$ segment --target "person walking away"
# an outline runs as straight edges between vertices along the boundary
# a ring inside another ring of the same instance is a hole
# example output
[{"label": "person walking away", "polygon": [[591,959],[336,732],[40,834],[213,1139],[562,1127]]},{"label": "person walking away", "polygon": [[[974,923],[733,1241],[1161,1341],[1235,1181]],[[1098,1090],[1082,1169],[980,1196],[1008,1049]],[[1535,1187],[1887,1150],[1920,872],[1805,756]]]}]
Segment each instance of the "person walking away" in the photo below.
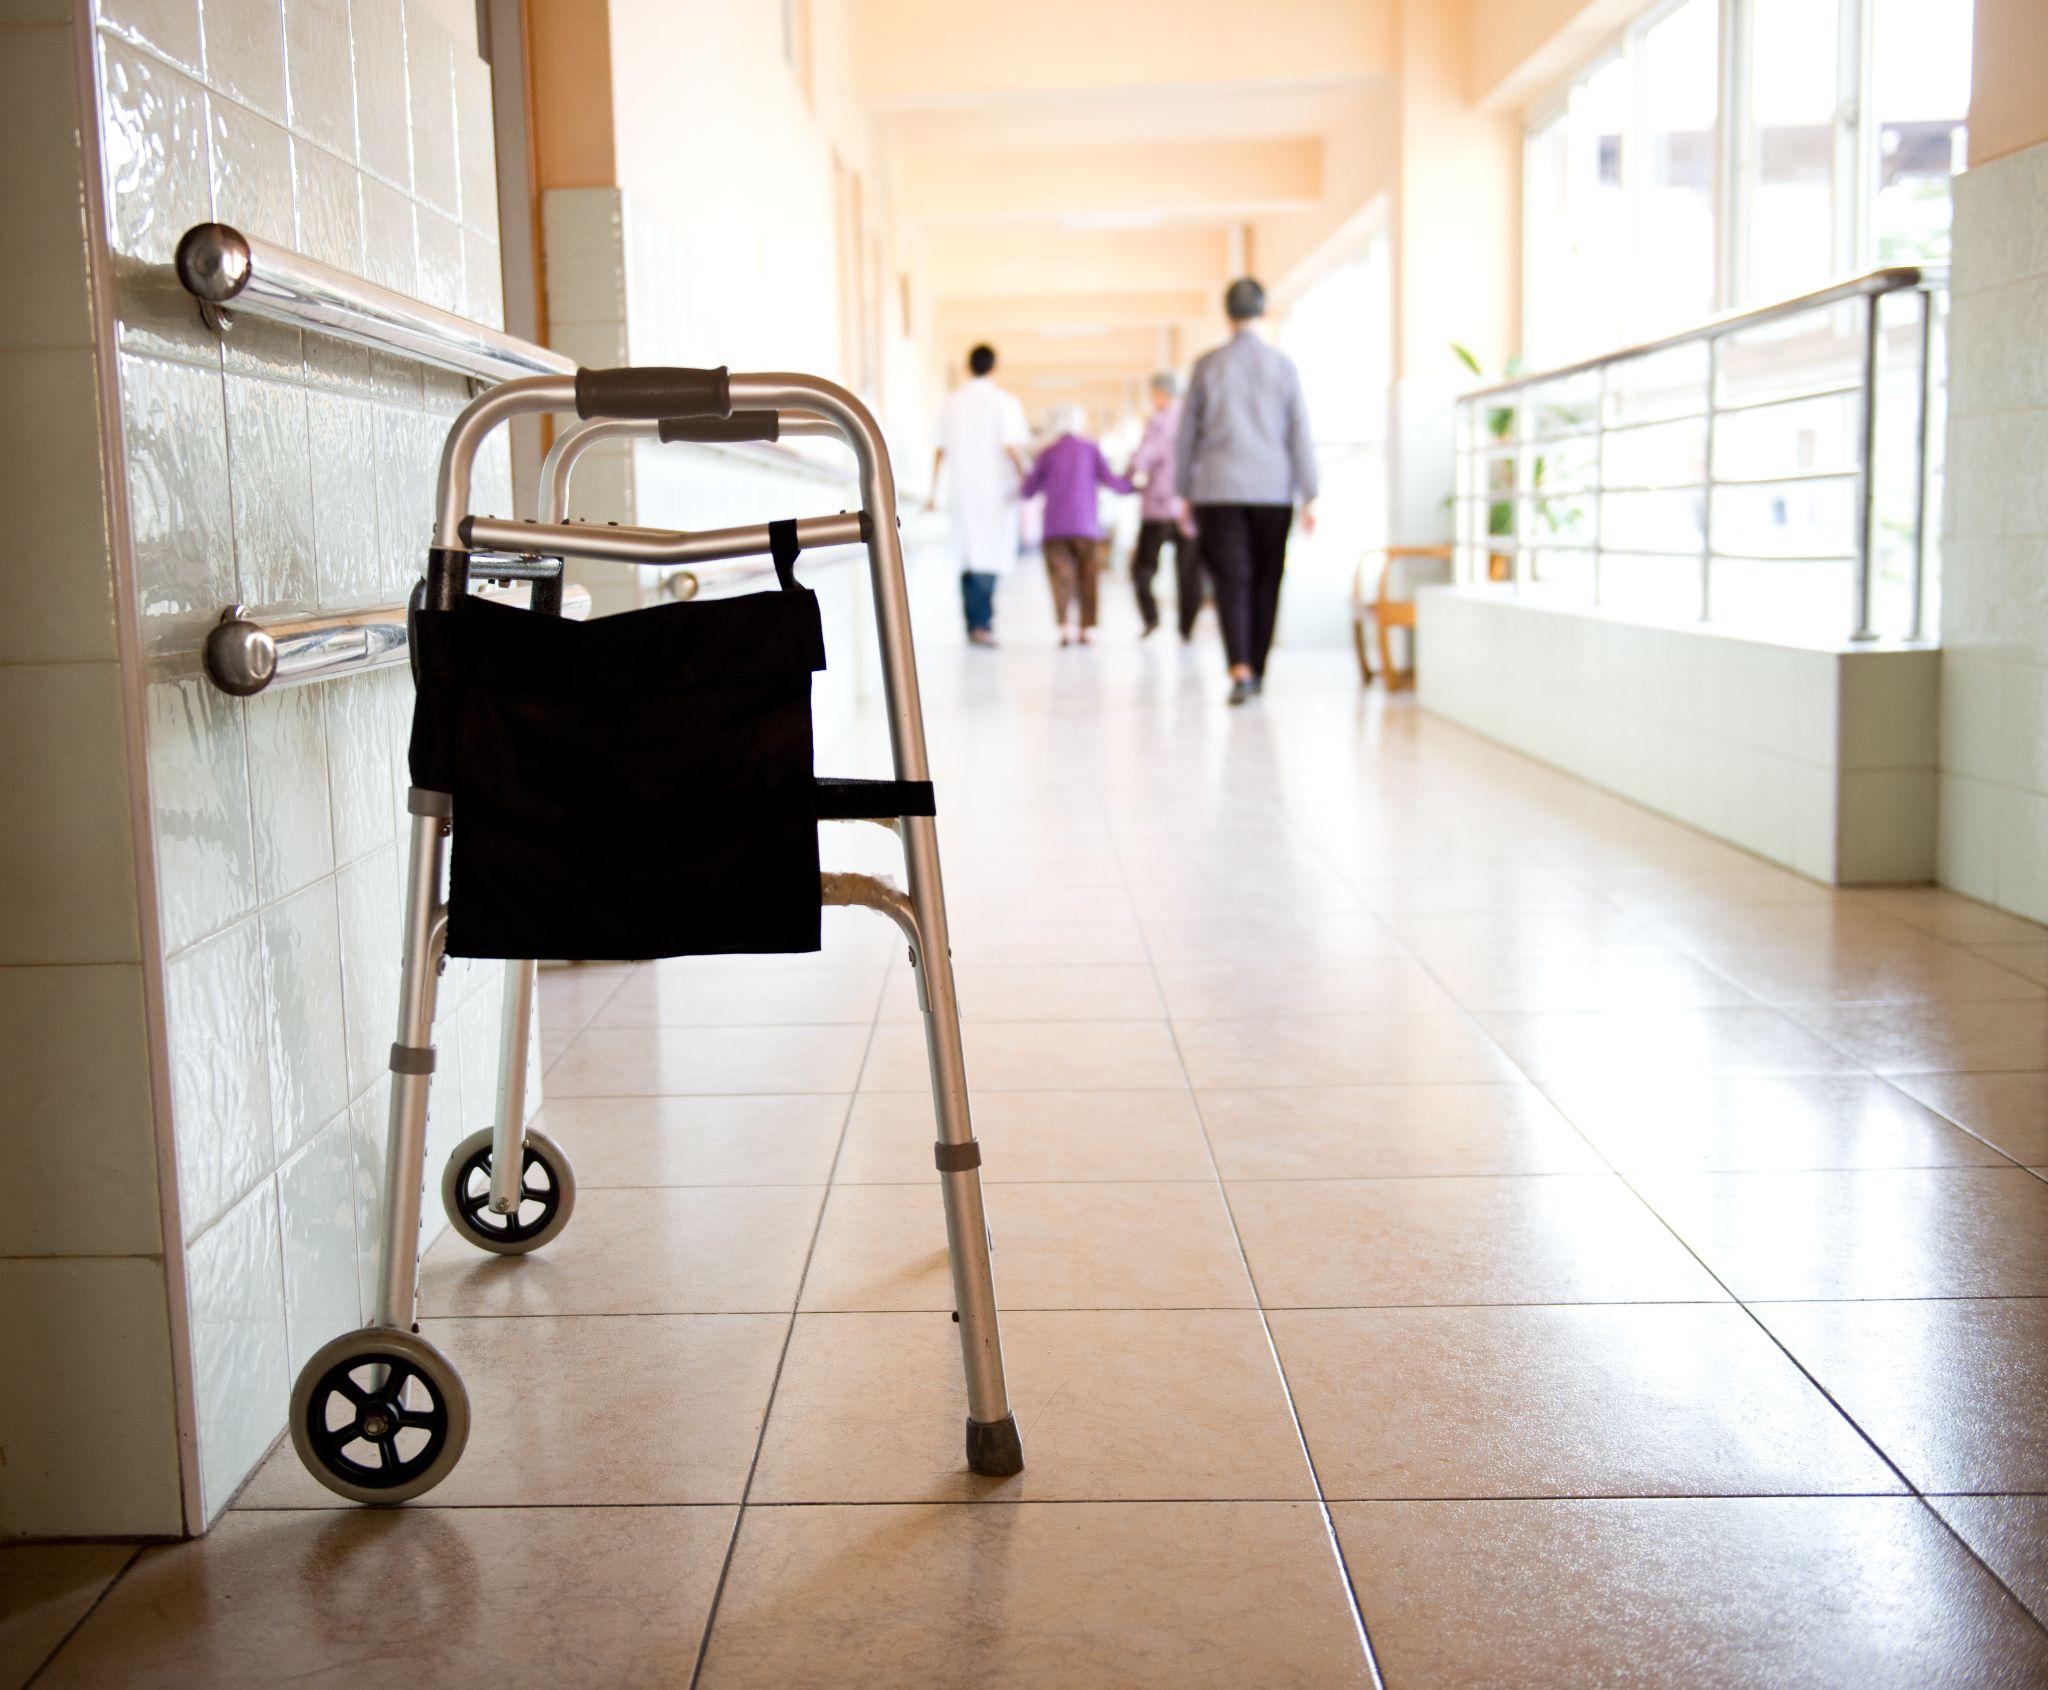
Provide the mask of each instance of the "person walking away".
[{"label": "person walking away", "polygon": [[1097,489],[1105,486],[1124,494],[1133,491],[1131,480],[1112,471],[1097,444],[1085,436],[1086,417],[1078,406],[1066,405],[1054,413],[1057,436],[1042,450],[1021,487],[1025,499],[1045,494],[1043,550],[1054,595],[1056,617],[1063,647],[1074,642],[1067,629],[1070,609],[1077,612],[1078,641],[1086,645],[1097,620],[1097,585],[1104,552]]},{"label": "person walking away", "polygon": [[999,580],[1008,573],[1019,550],[1018,485],[1027,468],[1022,453],[1030,437],[1022,404],[991,379],[997,362],[994,349],[984,344],[973,347],[967,363],[971,378],[946,397],[937,422],[930,509],[937,509],[943,470],[955,540],[960,552],[963,607],[969,640],[978,645],[993,645],[994,600]]},{"label": "person walking away", "polygon": [[1182,410],[1176,454],[1176,488],[1193,507],[1198,543],[1214,581],[1231,682],[1228,703],[1239,706],[1261,691],[1278,608],[1288,537],[1298,500],[1305,532],[1312,533],[1319,478],[1299,374],[1289,358],[1263,341],[1254,326],[1265,310],[1264,289],[1247,276],[1231,283],[1224,298],[1232,338],[1196,361]]},{"label": "person walking away", "polygon": [[1140,526],[1132,562],[1132,579],[1145,637],[1155,631],[1161,619],[1153,585],[1163,548],[1171,545],[1174,553],[1178,626],[1183,643],[1189,642],[1204,596],[1202,566],[1187,506],[1176,489],[1175,463],[1181,408],[1177,398],[1177,379],[1171,372],[1160,372],[1149,381],[1154,407],[1129,467],[1129,476],[1141,488]]}]

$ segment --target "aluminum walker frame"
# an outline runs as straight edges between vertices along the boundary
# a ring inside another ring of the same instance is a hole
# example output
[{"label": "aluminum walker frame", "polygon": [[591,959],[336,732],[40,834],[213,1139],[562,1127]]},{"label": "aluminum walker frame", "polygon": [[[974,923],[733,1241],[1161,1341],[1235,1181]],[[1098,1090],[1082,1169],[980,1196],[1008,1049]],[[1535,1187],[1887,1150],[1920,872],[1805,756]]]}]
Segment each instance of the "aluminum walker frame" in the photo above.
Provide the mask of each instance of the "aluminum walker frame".
[{"label": "aluminum walker frame", "polygon": [[[879,426],[861,401],[838,385],[813,375],[680,369],[623,369],[518,378],[484,391],[453,422],[443,449],[423,602],[452,609],[468,590],[470,572],[494,573],[487,554],[608,559],[654,565],[700,563],[770,554],[767,523],[692,533],[561,521],[571,441],[591,442],[601,431],[684,440],[773,438],[776,432],[835,435],[855,452],[863,511],[797,521],[797,539],[806,550],[862,542],[868,553],[896,779],[930,780],[891,465]],[[468,1398],[454,1366],[416,1331],[419,1249],[435,1002],[448,925],[442,888],[453,815],[452,794],[413,788],[398,1033],[391,1050],[392,1089],[383,1236],[373,1322],[326,1344],[303,1366],[292,1395],[290,1431],[303,1462],[325,1486],[356,1501],[400,1503],[437,1485],[458,1462],[468,1433]],[[823,874],[821,903],[871,906],[895,919],[908,941],[923,1015],[937,1128],[934,1156],[941,1182],[967,1396],[966,1457],[971,1471],[996,1478],[1022,1471],[1022,1445],[1007,1397],[977,1144],[972,1129],[934,818],[881,818],[901,839],[909,890],[867,875]],[[566,1156],[524,1125],[526,1054],[534,981],[532,962],[507,964],[499,1103],[488,1143],[491,1212],[513,1222],[529,1200],[543,1210],[529,1249],[559,1231],[574,1197]],[[568,413],[602,422],[566,433],[548,462],[545,521],[508,521],[469,514],[474,459],[490,431],[517,415]],[[477,1152],[467,1140],[448,1168],[474,1168]],[[559,591],[559,578],[536,584],[536,610]]]}]

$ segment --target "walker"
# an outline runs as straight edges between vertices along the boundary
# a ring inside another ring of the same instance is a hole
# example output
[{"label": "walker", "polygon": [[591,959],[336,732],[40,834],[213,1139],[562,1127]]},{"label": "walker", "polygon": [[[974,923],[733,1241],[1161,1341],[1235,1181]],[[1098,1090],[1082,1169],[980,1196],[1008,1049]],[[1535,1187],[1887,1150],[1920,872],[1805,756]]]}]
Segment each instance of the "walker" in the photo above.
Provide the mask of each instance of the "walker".
[{"label": "walker", "polygon": [[[442,1201],[462,1237],[497,1254],[525,1254],[560,1234],[574,1205],[574,1178],[562,1149],[523,1125],[534,956],[646,956],[817,950],[820,907],[857,904],[886,913],[907,937],[925,1024],[954,1295],[966,1379],[968,1468],[995,1478],[1022,1471],[1022,1446],[1006,1392],[976,1139],[972,1132],[893,482],[879,427],[857,397],[816,376],[645,367],[520,378],[484,391],[453,422],[441,458],[434,537],[412,619],[416,700],[411,748],[411,845],[375,1319],[321,1347],[302,1368],[292,1394],[289,1429],[302,1462],[330,1490],[360,1503],[399,1504],[435,1487],[459,1461],[470,1428],[467,1393],[452,1363],[417,1332],[418,1252],[437,978],[448,954],[507,958],[495,1125],[458,1145],[442,1175]],[[862,512],[692,533],[562,521],[568,471],[581,449],[608,432],[682,440],[774,439],[778,433],[833,434],[856,452]],[[868,550],[896,779],[822,780],[811,772],[810,675],[825,664],[814,599],[794,579],[801,551],[859,542]],[[780,589],[700,605],[682,602],[580,625],[559,620],[560,560],[568,555],[663,566],[768,555]],[[491,430],[515,415],[567,412],[587,421],[563,434],[548,461],[542,520],[519,523],[468,514],[474,459]],[[874,876],[818,872],[817,821],[872,820],[900,835],[909,890]],[[591,744],[577,714],[612,721],[627,698],[648,709],[652,732]],[[534,580],[532,611],[469,594],[470,577]],[[682,826],[698,809],[716,810],[716,829]],[[453,832],[458,791],[466,825]]]}]

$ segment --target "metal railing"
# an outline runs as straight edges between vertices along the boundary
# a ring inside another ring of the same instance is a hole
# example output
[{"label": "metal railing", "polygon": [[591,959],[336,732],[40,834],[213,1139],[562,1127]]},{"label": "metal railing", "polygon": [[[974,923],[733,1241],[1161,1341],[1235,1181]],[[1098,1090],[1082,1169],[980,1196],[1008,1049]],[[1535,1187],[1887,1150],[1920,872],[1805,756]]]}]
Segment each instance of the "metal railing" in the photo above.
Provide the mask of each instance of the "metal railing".
[{"label": "metal railing", "polygon": [[[575,375],[577,363],[563,354],[417,301],[218,222],[188,229],[173,261],[179,283],[198,302],[203,319],[218,333],[228,334],[238,313],[304,328],[489,383],[539,375]],[[228,606],[207,638],[201,660],[219,688],[239,697],[395,664],[408,657],[407,605],[399,604],[312,614],[253,615],[242,605]],[[478,580],[509,585],[515,579],[552,583],[562,614],[579,620],[590,615],[591,595],[583,586],[560,586],[561,563],[508,556],[478,563]],[[550,523],[564,519],[568,471],[582,448],[604,437],[657,438],[660,424],[583,424],[583,441],[550,457],[541,519]],[[691,441],[695,449],[731,453],[780,470],[844,481],[810,459],[764,441]],[[695,596],[704,567],[719,568],[721,587],[765,572],[757,559],[699,559],[668,588],[672,596]],[[780,434],[839,437],[823,418],[794,415],[781,421]],[[505,524],[504,543],[518,545],[513,525]]]},{"label": "metal railing", "polygon": [[1932,418],[1939,400],[1939,324],[1947,274],[1930,266],[1876,269],[1784,301],[1722,315],[1677,333],[1465,393],[1457,401],[1454,576],[1461,585],[1495,582],[1548,603],[1734,626],[1793,638],[1920,639],[1929,619]]},{"label": "metal railing", "polygon": [[[209,678],[224,692],[242,697],[406,662],[409,656],[408,603],[318,615],[253,619],[238,605],[227,609],[204,643],[203,664]],[[560,614],[575,621],[588,618],[591,602],[587,588],[572,585],[560,589]],[[528,573],[509,567],[497,580]],[[502,590],[486,589],[484,596],[511,596]],[[479,574],[493,566],[479,561]]]}]

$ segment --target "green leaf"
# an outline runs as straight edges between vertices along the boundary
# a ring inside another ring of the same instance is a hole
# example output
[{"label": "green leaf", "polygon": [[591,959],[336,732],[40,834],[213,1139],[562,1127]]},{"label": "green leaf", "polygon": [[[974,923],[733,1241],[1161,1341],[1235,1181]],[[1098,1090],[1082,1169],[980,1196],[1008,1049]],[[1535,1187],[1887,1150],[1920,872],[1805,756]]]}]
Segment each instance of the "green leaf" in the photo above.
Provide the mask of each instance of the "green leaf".
[{"label": "green leaf", "polygon": [[1472,375],[1483,377],[1485,372],[1474,354],[1466,346],[1452,341],[1449,345],[1452,353],[1467,369]]}]

